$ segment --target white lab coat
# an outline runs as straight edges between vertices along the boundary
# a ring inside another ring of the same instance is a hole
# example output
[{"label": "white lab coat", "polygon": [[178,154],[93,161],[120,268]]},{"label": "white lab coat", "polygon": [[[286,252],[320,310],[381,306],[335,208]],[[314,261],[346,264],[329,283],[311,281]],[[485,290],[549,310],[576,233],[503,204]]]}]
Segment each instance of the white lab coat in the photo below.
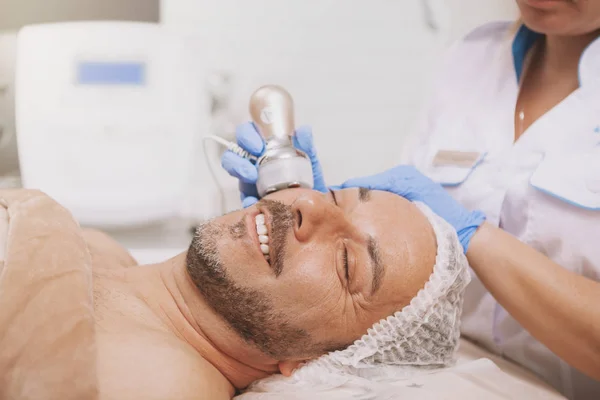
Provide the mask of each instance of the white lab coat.
[{"label": "white lab coat", "polygon": [[[469,209],[481,209],[489,220],[565,268],[600,282],[600,39],[591,44],[582,55],[579,70],[580,88],[538,120],[514,143],[514,114],[518,91],[518,72],[524,51],[522,43],[531,32],[523,27],[517,32],[512,23],[490,23],[473,31],[451,49],[443,65],[421,123],[404,148],[403,162],[413,165],[432,179],[445,185],[452,196]],[[600,384],[569,366],[526,332],[490,295],[473,273],[474,279],[467,289],[462,324],[462,333],[487,348],[530,369],[571,399],[600,399]],[[439,150],[472,151],[485,154],[481,162],[472,167],[434,166],[432,160]]]}]

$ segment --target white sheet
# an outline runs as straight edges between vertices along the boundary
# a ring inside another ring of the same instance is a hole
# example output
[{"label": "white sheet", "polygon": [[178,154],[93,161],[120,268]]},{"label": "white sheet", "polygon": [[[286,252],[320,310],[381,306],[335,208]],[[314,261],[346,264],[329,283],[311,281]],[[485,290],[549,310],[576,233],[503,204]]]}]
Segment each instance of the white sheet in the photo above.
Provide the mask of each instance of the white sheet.
[{"label": "white sheet", "polygon": [[540,399],[548,400],[564,398],[538,379],[518,366],[484,351],[467,341],[461,339],[461,348],[458,353],[459,362],[454,367],[439,371],[407,375],[404,369],[377,380],[363,378],[356,376],[344,376],[322,373],[317,376],[304,376],[302,381],[298,380],[299,372],[288,379],[280,375],[268,378],[257,383],[246,393],[236,397],[237,400],[266,400],[277,399],[296,400],[303,399],[310,400],[321,399],[325,400],[370,399],[384,400],[409,399],[421,400],[438,399],[455,399],[459,400],[478,399]]}]

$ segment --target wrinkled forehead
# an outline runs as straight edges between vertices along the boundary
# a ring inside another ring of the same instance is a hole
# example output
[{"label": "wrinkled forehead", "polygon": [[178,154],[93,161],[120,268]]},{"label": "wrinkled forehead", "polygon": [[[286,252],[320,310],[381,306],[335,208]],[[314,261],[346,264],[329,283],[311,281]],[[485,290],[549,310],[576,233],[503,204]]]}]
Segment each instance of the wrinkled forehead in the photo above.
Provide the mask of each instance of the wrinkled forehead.
[{"label": "wrinkled forehead", "polygon": [[357,210],[352,220],[377,242],[379,256],[385,268],[385,273],[378,296],[374,301],[386,303],[394,303],[400,306],[407,305],[428,280],[432,272],[437,252],[437,242],[435,233],[427,216],[414,204],[399,196],[387,192],[373,191],[369,202],[363,203]]}]

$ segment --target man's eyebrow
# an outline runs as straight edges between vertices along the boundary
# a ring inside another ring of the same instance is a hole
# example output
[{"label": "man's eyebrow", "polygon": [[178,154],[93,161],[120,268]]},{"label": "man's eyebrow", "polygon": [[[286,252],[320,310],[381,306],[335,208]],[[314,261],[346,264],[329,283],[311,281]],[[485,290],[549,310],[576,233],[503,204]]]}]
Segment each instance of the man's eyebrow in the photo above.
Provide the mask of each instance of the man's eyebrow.
[{"label": "man's eyebrow", "polygon": [[370,200],[371,189],[365,188],[359,188],[358,197],[359,201],[362,202],[366,202]]},{"label": "man's eyebrow", "polygon": [[375,294],[380,287],[382,282],[385,271],[381,258],[380,253],[380,249],[378,243],[375,238],[369,235],[368,244],[368,252],[371,259],[372,267],[373,271],[372,272],[373,277],[372,284],[371,295]]}]

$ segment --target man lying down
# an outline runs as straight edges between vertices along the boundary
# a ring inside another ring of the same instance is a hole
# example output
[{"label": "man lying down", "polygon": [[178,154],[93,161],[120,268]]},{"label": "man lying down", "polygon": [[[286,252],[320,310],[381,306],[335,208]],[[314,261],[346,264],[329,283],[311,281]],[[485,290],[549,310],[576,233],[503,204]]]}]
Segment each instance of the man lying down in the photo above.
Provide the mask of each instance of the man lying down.
[{"label": "man lying down", "polygon": [[[254,383],[275,375],[283,382],[337,385],[332,376],[360,376],[375,379],[389,366],[406,372],[450,366],[458,343],[463,290],[470,279],[465,258],[453,229],[424,206],[385,192],[349,189],[323,194],[312,190],[292,189],[271,194],[254,206],[216,218],[199,228],[188,251],[160,264],[138,267],[115,255],[125,252],[102,236],[87,232],[85,236],[93,263],[94,334],[98,399],[230,399],[239,393],[265,390]],[[51,249],[50,234],[40,234],[33,239],[33,252]],[[45,318],[58,306],[61,296],[73,295],[69,289],[44,302],[52,305]],[[0,353],[13,348],[0,340]],[[0,319],[0,324],[16,326],[12,319]],[[15,358],[3,364],[0,356],[0,369],[15,363]],[[78,339],[65,337],[62,344]],[[57,322],[62,315],[52,315]]]},{"label": "man lying down", "polygon": [[458,326],[463,290],[469,279],[466,263],[454,231],[428,210],[389,193],[352,189],[323,194],[315,191],[296,189],[270,195],[255,206],[217,218],[199,228],[188,252],[158,265],[94,271],[100,389],[107,398],[130,398],[229,399],[254,381],[279,373],[289,376],[309,361],[350,372],[379,365],[426,366],[442,367],[451,363],[459,336]]}]

